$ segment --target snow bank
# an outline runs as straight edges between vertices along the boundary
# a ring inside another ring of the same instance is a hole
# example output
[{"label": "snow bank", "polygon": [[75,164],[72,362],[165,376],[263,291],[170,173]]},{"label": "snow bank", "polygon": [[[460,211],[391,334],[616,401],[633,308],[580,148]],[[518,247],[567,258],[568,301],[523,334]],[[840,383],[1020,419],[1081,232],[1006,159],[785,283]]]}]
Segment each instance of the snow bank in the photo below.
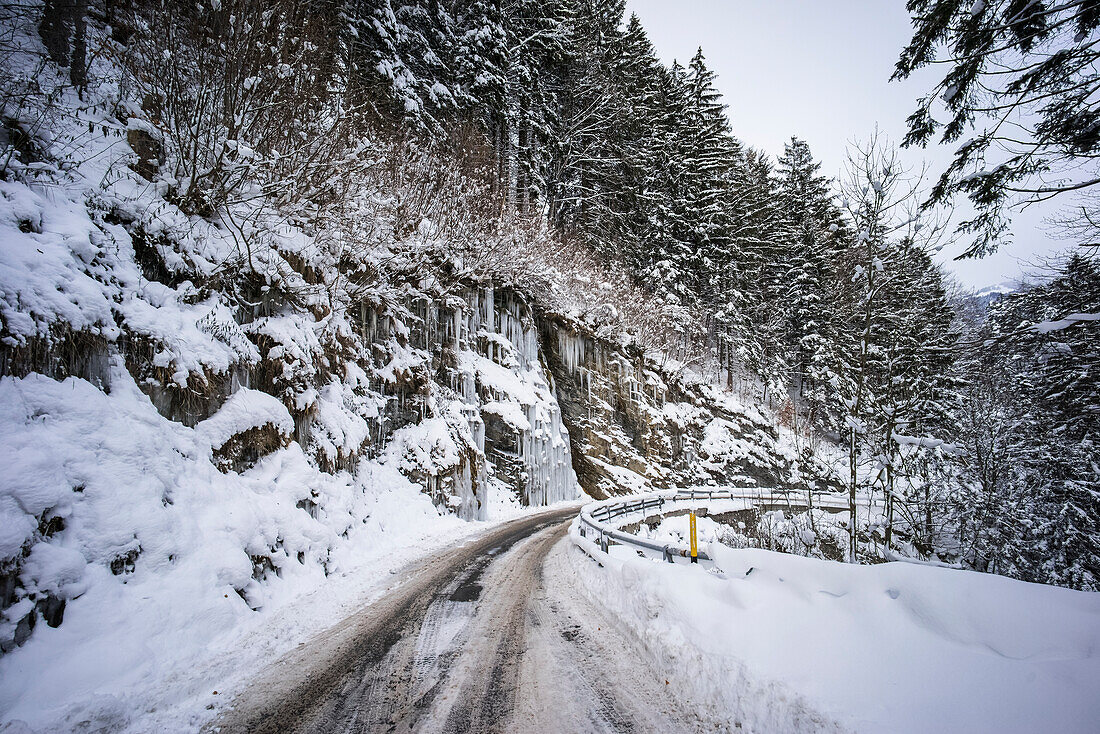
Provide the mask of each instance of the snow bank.
[{"label": "snow bank", "polygon": [[76,330],[113,337],[117,332],[112,315],[109,291],[92,276],[103,272],[97,258],[107,255],[101,241],[93,238],[97,231],[81,205],[64,197],[33,190],[23,184],[0,180],[0,317],[9,343],[25,343],[28,338],[45,336],[53,324],[65,324]]},{"label": "snow bank", "polygon": [[708,549],[725,574],[643,560],[619,545],[606,555],[573,531],[573,541],[601,560],[602,568],[585,555],[575,554],[590,598],[619,615],[650,649],[660,674],[678,681],[699,704],[727,712],[731,724],[751,732],[855,731],[860,732],[1093,732],[1100,715],[1100,595],[1020,582],[991,575],[903,563],[854,566],[760,550],[734,550],[713,543]]},{"label": "snow bank", "polygon": [[[19,576],[27,596],[4,611],[4,636],[38,603],[49,598],[64,602],[62,625],[53,629],[40,618],[29,641],[0,658],[0,725],[22,721],[34,730],[184,731],[195,727],[220,691],[327,624],[336,623],[407,554],[394,554],[395,549],[434,548],[481,528],[440,512],[425,495],[393,468],[366,462],[356,475],[320,473],[294,443],[265,457],[248,472],[221,474],[209,460],[210,444],[248,425],[272,421],[282,430],[292,429],[286,409],[273,397],[242,389],[214,417],[192,429],[163,418],[116,361],[109,396],[82,379],[53,380],[40,375],[0,379],[0,453],[6,468],[0,475],[0,554],[6,560],[29,548]],[[38,516],[52,529],[43,532]]]}]

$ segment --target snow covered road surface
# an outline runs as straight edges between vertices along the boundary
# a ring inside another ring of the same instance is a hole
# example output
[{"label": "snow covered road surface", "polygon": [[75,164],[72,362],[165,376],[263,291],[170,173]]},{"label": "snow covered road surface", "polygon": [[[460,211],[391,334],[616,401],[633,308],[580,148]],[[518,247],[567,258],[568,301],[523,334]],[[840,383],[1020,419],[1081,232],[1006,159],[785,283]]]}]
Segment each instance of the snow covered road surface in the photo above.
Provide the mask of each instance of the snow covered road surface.
[{"label": "snow covered road surface", "polygon": [[350,732],[354,731],[545,732],[711,731],[715,727],[679,703],[677,688],[651,672],[635,639],[594,604],[577,595],[575,573],[578,550],[562,540],[575,508],[544,513],[506,524],[471,543],[431,558],[411,572],[407,583],[263,671],[209,730],[224,732]]}]

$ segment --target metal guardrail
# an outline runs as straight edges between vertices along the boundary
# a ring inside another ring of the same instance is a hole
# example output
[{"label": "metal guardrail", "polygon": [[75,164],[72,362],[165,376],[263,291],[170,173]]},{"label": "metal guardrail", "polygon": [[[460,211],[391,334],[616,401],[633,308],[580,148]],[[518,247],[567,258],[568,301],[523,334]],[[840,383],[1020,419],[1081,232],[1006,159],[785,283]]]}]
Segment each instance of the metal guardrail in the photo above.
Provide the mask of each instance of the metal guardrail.
[{"label": "metal guardrail", "polygon": [[[633,547],[644,552],[660,553],[663,560],[673,564],[676,558],[690,558],[690,550],[676,545],[657,543],[623,531],[610,521],[640,512],[642,518],[675,510],[690,509],[716,500],[750,501],[757,506],[806,509],[811,505],[803,494],[792,492],[767,492],[757,488],[734,488],[722,490],[702,490],[698,489],[672,490],[642,495],[622,497],[588,504],[581,508],[578,526],[581,537],[593,540],[605,554],[610,544],[616,543]],[[818,509],[849,510],[848,498],[836,495],[819,495],[812,498],[813,507]],[[700,561],[714,561],[701,549],[697,555]],[[868,502],[864,497],[856,501],[862,507],[868,507]]]}]

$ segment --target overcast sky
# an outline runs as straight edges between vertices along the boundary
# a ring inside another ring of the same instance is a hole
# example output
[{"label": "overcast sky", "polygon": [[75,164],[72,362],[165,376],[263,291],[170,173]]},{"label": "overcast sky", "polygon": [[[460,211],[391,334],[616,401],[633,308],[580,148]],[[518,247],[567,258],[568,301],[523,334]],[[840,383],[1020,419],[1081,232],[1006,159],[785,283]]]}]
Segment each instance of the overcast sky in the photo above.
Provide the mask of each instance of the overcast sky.
[{"label": "overcast sky", "polygon": [[[717,85],[724,96],[735,135],[745,142],[778,157],[792,134],[806,140],[828,176],[840,176],[848,140],[865,139],[876,126],[899,144],[905,132],[905,119],[915,108],[915,100],[929,89],[942,71],[926,70],[906,82],[887,82],[899,53],[912,35],[904,0],[627,0],[628,12],[638,13],[662,60],[687,62],[701,45],[709,67],[719,75]],[[960,280],[976,289],[1016,279],[1030,263],[1039,262],[1054,249],[1064,249],[1067,244],[1053,240],[1043,231],[1043,213],[1033,211],[1014,217],[1015,242],[988,259],[951,262],[962,246],[946,247],[939,257]],[[917,169],[926,158],[936,176],[951,158],[950,148],[903,151],[904,161]]]}]

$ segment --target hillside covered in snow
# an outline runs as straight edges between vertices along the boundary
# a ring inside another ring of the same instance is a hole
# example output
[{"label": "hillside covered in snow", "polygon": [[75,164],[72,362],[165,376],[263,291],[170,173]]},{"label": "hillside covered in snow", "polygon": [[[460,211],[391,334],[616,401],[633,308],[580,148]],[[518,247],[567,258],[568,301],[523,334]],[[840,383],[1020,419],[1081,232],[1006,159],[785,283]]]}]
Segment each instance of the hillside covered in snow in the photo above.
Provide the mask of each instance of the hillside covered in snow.
[{"label": "hillside covered in snow", "polygon": [[[660,63],[638,19],[611,0],[389,2],[265,0],[13,0],[0,7],[0,731],[161,730],[202,725],[213,680],[235,681],[386,591],[401,562],[459,545],[491,524],[563,503],[673,487],[759,487],[810,505],[821,492],[849,501],[848,514],[812,511],[783,527],[788,548],[820,560],[788,566],[798,583],[762,592],[760,604],[818,597],[813,577],[829,560],[874,563],[904,557],[1022,579],[982,581],[989,597],[1032,581],[1092,591],[1100,588],[1097,339],[1100,275],[1094,257],[1073,257],[1045,282],[998,296],[956,294],[930,256],[944,233],[890,147],[876,138],[854,147],[849,181],[827,180],[805,142],[794,138],[777,161],[736,138],[701,50],[687,65]],[[922,591],[924,569],[870,571],[871,585]],[[1020,603],[1092,609],[1069,592],[1045,590]],[[936,644],[959,637],[958,619],[932,615]],[[966,640],[1017,654],[1001,632]],[[1077,637],[1052,641],[1049,654],[1064,657]],[[890,619],[921,622],[921,609],[910,606]],[[624,592],[622,618],[641,613]],[[832,586],[861,586],[840,571]]]},{"label": "hillside covered in snow", "polygon": [[[215,208],[187,200],[169,111],[141,92],[154,69],[138,65],[138,42],[120,40],[120,21],[91,12],[82,31],[91,54],[85,84],[75,87],[42,44],[39,4],[5,8],[3,174],[0,178],[0,453],[6,466],[0,485],[0,585],[2,669],[4,710],[21,695],[40,702],[58,655],[75,661],[59,703],[113,722],[113,705],[82,681],[105,645],[132,650],[95,674],[120,692],[152,665],[167,669],[227,634],[391,550],[454,538],[460,521],[495,520],[576,497],[703,480],[797,481],[797,474],[766,419],[722,397],[635,342],[610,300],[616,275],[566,250],[544,229],[524,219],[494,224],[477,212],[486,190],[456,161],[419,152],[379,134],[343,139],[348,148],[321,150],[327,141],[311,137],[291,166],[304,165],[306,155],[327,156],[317,187],[345,186],[338,193],[300,190],[295,170],[273,187],[269,175],[280,154],[259,155],[218,124],[215,157],[233,187]],[[702,474],[689,460],[695,450],[711,451],[714,471]],[[309,67],[291,73],[288,84],[301,82]]]}]

